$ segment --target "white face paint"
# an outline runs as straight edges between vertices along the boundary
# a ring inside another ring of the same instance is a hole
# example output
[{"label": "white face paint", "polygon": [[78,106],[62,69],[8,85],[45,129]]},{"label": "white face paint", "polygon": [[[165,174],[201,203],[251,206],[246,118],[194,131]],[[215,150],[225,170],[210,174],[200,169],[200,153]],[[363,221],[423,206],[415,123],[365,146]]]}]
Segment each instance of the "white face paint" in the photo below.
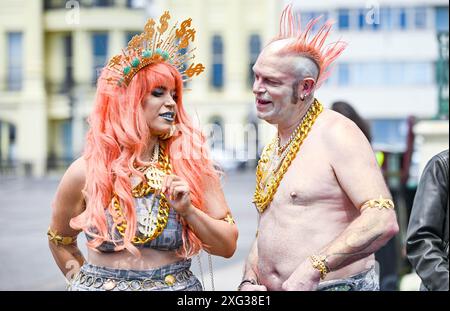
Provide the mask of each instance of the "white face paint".
[{"label": "white face paint", "polygon": [[299,81],[299,77],[304,77],[307,79],[316,78],[314,75],[317,71],[315,64],[310,60],[304,57],[292,56],[283,56],[279,54],[280,49],[291,40],[280,40],[271,44],[264,49],[258,58],[253,68],[255,77],[253,87],[253,92],[256,98],[256,102],[257,117],[266,121],[272,124],[289,124],[295,121],[303,108],[301,104],[297,100],[300,93],[303,89],[303,82],[295,84]]}]

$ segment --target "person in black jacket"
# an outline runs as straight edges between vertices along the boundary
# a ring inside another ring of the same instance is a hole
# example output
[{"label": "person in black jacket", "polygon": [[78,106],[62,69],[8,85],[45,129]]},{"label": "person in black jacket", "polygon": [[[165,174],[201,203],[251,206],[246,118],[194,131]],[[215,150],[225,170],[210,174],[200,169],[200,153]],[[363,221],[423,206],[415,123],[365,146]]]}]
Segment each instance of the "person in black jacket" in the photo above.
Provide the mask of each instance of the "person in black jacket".
[{"label": "person in black jacket", "polygon": [[449,150],[447,149],[433,157],[427,164],[423,172],[414,201],[407,233],[407,256],[416,272],[422,280],[420,290],[430,290],[434,291],[443,290],[449,290],[449,267],[448,263],[449,237],[449,200],[448,196],[449,176]]}]

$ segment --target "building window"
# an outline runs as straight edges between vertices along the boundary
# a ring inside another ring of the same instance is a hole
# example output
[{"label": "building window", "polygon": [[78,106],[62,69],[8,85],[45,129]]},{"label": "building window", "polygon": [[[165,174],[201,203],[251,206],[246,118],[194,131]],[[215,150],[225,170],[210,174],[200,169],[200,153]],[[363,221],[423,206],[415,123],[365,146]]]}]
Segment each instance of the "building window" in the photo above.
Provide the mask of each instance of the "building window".
[{"label": "building window", "polygon": [[345,86],[349,85],[350,81],[350,73],[349,64],[347,63],[339,63],[338,66],[338,84],[341,86]]},{"label": "building window", "polygon": [[370,7],[372,8],[361,9],[355,12],[356,14],[357,12],[358,24],[358,28],[360,29],[373,30],[377,30],[380,28],[381,18],[381,9],[376,8],[374,7]]},{"label": "building window", "polygon": [[125,41],[126,39],[125,45],[128,45],[128,42],[134,37],[132,36],[138,35],[142,32],[136,31],[129,31],[131,32],[127,32],[125,36]]},{"label": "building window", "polygon": [[61,127],[61,132],[62,132],[60,144],[63,146],[63,152],[62,156],[64,160],[68,162],[72,160],[73,159],[72,138],[72,122],[70,119],[62,122]]},{"label": "building window", "polygon": [[429,62],[375,62],[373,63],[353,63],[349,64],[343,63],[338,63],[338,84],[342,86],[348,85],[355,86],[383,86],[387,87],[408,86],[428,86],[434,84],[434,71],[433,63]]},{"label": "building window", "polygon": [[426,7],[416,7],[414,11],[414,24],[416,29],[425,29],[427,25],[427,11]]},{"label": "building window", "polygon": [[220,151],[225,149],[225,138],[224,125],[223,127],[224,122],[222,117],[218,116],[214,116],[210,118],[209,123],[212,127],[211,126],[212,131],[211,131],[209,139],[210,143],[210,147],[212,150],[216,150]]},{"label": "building window", "polygon": [[[179,67],[180,72],[185,72],[188,68],[188,67],[190,64],[188,59],[187,61],[185,57],[182,65],[180,66]],[[186,88],[188,87],[190,82],[192,79],[193,78],[189,78],[186,74],[183,75],[183,79],[187,79],[183,81],[183,87]],[[189,44],[186,48],[179,49],[178,53],[184,56],[188,51],[190,47],[189,48]]]},{"label": "building window", "polygon": [[7,80],[7,89],[13,91],[19,90],[22,88],[23,74],[23,36],[21,32],[12,32],[8,34],[8,57]]},{"label": "building window", "polygon": [[371,121],[372,144],[376,150],[405,150],[406,146],[407,124],[405,119],[377,119]]},{"label": "building window", "polygon": [[366,10],[364,9],[360,9],[358,12],[358,28],[359,30],[363,30],[365,28],[366,20]]},{"label": "building window", "polygon": [[213,62],[212,69],[212,80],[211,82],[213,87],[219,89],[223,87],[224,82],[224,78],[223,51],[223,41],[221,36],[215,35],[212,40],[212,56]]},{"label": "building window", "polygon": [[259,35],[250,35],[249,45],[250,55],[249,67],[248,76],[248,84],[251,88],[252,87],[254,80],[254,76],[252,68],[256,62],[258,56],[261,50],[261,40]]},{"label": "building window", "polygon": [[[147,0],[127,0],[126,3],[126,5],[128,8],[141,9],[145,8],[146,2]],[[153,0],[148,1],[151,3],[152,1]]]},{"label": "building window", "polygon": [[318,30],[327,20],[329,15],[327,11],[316,11],[314,12],[298,12],[296,13],[300,13],[301,24],[301,28],[303,31],[306,27],[306,26],[310,21],[319,17],[322,16],[322,18],[312,27],[312,31],[314,32]]},{"label": "building window", "polygon": [[405,76],[404,78],[405,70],[405,64],[401,63],[393,62],[386,63],[388,62],[382,64],[382,70],[384,78],[383,80],[383,84],[387,86],[400,86],[404,84]]},{"label": "building window", "polygon": [[387,7],[384,7],[380,9],[380,18],[381,28],[385,30],[392,30],[393,26],[393,16],[391,8]]},{"label": "building window", "polygon": [[402,29],[403,30],[407,28],[407,13],[405,8],[400,8],[398,11],[399,30],[400,29]]},{"label": "building window", "polygon": [[60,0],[45,0],[44,3],[44,9],[60,9],[65,8],[66,2],[68,1]]},{"label": "building window", "polygon": [[348,30],[350,27],[350,13],[348,9],[341,9],[339,10],[338,11],[338,21],[339,29],[342,30]]},{"label": "building window", "polygon": [[16,128],[14,125],[0,120],[0,173],[2,168],[9,168],[15,164],[16,156],[17,158],[16,151]]},{"label": "building window", "polygon": [[73,54],[72,39],[72,35],[69,34],[63,37],[64,45],[65,67],[65,71],[64,80],[61,92],[68,92],[71,88],[73,85],[73,75],[72,58]]},{"label": "building window", "polygon": [[449,8],[448,6],[446,7],[437,7],[435,13],[435,26],[437,31],[449,31]]},{"label": "building window", "polygon": [[410,63],[405,66],[404,83],[406,85],[424,86],[428,85],[432,85],[434,82],[434,76],[433,63],[429,62],[420,62],[416,63]]},{"label": "building window", "polygon": [[100,74],[100,70],[105,66],[107,59],[108,41],[108,37],[107,33],[95,33],[92,35],[93,43],[93,71],[94,69],[93,78],[93,84],[95,84]]},{"label": "building window", "polygon": [[105,7],[114,6],[114,1],[112,0],[93,0],[92,2],[92,6],[97,7]]},{"label": "building window", "polygon": [[302,29],[305,29],[308,22],[312,20],[313,19],[315,15],[314,12],[302,12],[300,13],[301,19],[301,25]]}]

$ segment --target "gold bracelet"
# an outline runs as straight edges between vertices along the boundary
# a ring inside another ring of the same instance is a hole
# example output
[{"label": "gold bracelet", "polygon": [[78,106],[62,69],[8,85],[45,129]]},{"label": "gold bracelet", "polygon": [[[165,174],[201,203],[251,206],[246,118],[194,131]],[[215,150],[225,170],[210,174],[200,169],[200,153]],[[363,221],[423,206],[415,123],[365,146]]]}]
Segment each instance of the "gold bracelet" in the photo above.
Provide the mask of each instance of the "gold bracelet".
[{"label": "gold bracelet", "polygon": [[395,206],[392,200],[388,199],[385,199],[380,195],[379,199],[374,199],[366,201],[365,203],[361,205],[361,209],[365,208],[366,207],[373,208],[377,208],[380,210],[384,209],[382,208],[390,209],[394,209]]},{"label": "gold bracelet", "polygon": [[72,237],[57,235],[59,234],[55,231],[53,231],[49,226],[47,233],[48,238],[50,242],[54,243],[56,245],[62,244],[63,245],[70,245],[75,243],[77,238],[76,236]]},{"label": "gold bracelet", "polygon": [[321,280],[325,279],[326,276],[329,271],[330,273],[330,270],[326,263],[326,256],[322,255],[311,255],[309,258],[312,264],[313,268],[314,268],[320,272],[320,278]]}]

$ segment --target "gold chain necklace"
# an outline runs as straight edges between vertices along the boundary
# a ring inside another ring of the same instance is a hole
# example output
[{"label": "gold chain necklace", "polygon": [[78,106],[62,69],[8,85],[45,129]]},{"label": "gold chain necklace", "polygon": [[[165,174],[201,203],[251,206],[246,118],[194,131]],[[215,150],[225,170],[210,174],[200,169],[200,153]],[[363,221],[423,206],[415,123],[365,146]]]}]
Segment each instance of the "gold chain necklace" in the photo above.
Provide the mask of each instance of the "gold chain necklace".
[{"label": "gold chain necklace", "polygon": [[[132,189],[132,193],[133,197],[137,198],[145,196],[151,193],[155,194],[156,191],[161,189],[164,176],[171,173],[171,167],[169,158],[165,151],[165,147],[161,146],[162,147],[157,146],[159,152],[157,165],[151,165],[144,170],[145,181],[141,182]],[[146,232],[143,237],[135,235],[132,240],[132,243],[137,244],[144,244],[156,238],[160,235],[167,225],[170,207],[165,194],[161,193],[160,194],[158,213],[154,219],[149,214],[145,220],[147,223],[146,229],[140,232]],[[124,237],[127,223],[118,199],[117,195],[114,195],[112,201],[114,213],[113,218],[119,233]],[[153,207],[153,200],[151,205]],[[151,225],[151,231],[149,228]]]},{"label": "gold chain necklace", "polygon": [[281,155],[287,148],[287,147],[291,145],[293,141],[298,134],[299,130],[300,130],[304,120],[307,114],[305,114],[301,121],[294,131],[292,133],[290,137],[286,143],[282,146],[280,146],[280,138],[277,134],[275,142],[277,147],[276,149],[278,153],[278,155]]},{"label": "gold chain necklace", "polygon": [[273,159],[274,153],[278,155],[278,146],[277,137],[268,144],[264,150],[258,163],[256,174],[256,187],[253,200],[257,209],[262,214],[272,201],[275,194],[284,175],[287,171],[312,127],[319,114],[323,111],[323,107],[316,98],[308,110],[299,127],[299,129],[293,140],[287,145],[288,151],[285,156],[281,158],[281,164],[275,166],[272,172],[269,168],[273,167]]}]

